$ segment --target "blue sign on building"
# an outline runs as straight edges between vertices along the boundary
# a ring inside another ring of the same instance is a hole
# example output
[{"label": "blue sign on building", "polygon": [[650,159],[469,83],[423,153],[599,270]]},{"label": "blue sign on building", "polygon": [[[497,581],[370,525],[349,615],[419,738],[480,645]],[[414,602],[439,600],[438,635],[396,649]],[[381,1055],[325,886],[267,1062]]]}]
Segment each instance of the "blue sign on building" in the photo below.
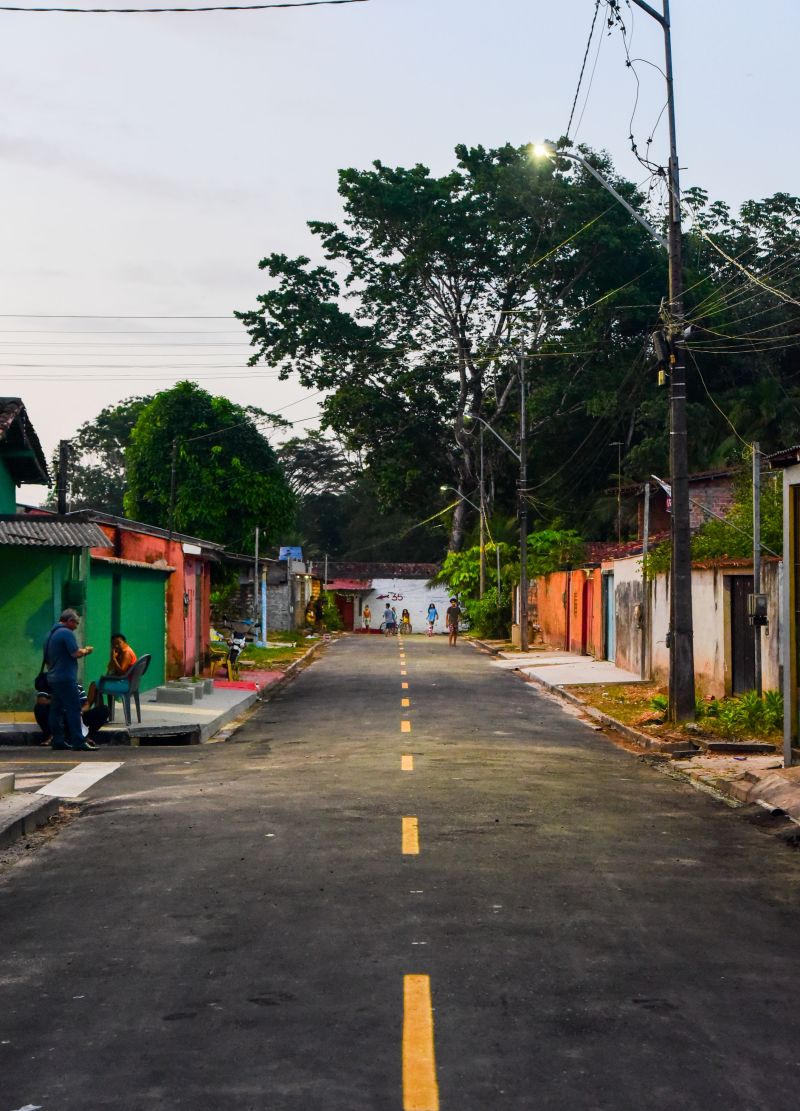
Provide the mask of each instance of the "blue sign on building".
[{"label": "blue sign on building", "polygon": [[279,548],[279,559],[281,561],[290,559],[298,561],[302,561],[302,548],[299,546],[284,546]]}]

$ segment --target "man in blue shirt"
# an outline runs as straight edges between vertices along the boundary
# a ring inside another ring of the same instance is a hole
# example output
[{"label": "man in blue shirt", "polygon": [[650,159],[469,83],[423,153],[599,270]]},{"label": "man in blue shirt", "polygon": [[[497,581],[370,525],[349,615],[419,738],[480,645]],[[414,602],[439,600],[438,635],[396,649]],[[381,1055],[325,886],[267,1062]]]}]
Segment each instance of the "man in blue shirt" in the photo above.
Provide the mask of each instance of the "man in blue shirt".
[{"label": "man in blue shirt", "polygon": [[[44,651],[48,668],[47,674],[52,698],[50,708],[50,725],[53,749],[93,749],[97,747],[94,743],[83,739],[81,727],[81,702],[77,678],[77,660],[93,652],[92,646],[79,647],[75,635],[75,630],[79,622],[79,615],[72,609],[65,609],[50,633]],[[67,735],[63,732],[66,721]]]}]

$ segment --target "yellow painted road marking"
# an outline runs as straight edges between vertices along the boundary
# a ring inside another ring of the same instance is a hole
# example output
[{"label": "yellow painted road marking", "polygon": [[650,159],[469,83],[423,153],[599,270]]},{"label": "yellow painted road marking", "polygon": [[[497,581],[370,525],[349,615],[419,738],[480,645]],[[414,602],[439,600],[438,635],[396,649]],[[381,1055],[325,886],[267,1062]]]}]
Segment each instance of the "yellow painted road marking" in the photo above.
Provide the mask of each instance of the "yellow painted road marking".
[{"label": "yellow painted road marking", "polygon": [[401,771],[412,772],[414,769],[414,760],[412,754],[401,754]]},{"label": "yellow painted road marking", "polygon": [[435,1061],[433,1016],[431,998],[430,977],[426,975],[405,975],[404,980],[404,1008],[402,1058],[403,1088],[403,1111],[439,1111],[439,1096]]},{"label": "yellow painted road marking", "polygon": [[401,699],[401,706],[404,707],[410,707],[410,698],[406,697],[402,698]]},{"label": "yellow painted road marking", "polygon": [[401,689],[405,690],[409,689],[409,685],[407,681],[405,681],[401,683]]},{"label": "yellow painted road marking", "polygon": [[402,817],[402,855],[419,855],[419,836],[418,819],[415,817]]},{"label": "yellow painted road marking", "polygon": [[407,675],[407,671],[405,669],[401,669],[400,674],[401,676],[405,676]]},{"label": "yellow painted road marking", "polygon": [[411,733],[411,722],[404,718],[401,722],[401,732],[406,733]]}]

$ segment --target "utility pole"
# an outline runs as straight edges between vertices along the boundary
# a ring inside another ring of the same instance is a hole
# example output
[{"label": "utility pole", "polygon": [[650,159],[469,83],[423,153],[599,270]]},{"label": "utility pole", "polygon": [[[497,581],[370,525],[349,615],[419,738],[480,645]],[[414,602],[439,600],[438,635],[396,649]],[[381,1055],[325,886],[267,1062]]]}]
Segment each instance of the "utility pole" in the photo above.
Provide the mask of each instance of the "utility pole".
[{"label": "utility pole", "polygon": [[174,525],[174,518],[176,487],[177,453],[177,438],[172,440],[171,459],[170,491],[169,508],[169,540],[171,541],[173,537]]},{"label": "utility pole", "polygon": [[617,539],[618,545],[621,544],[621,452],[623,444],[619,441],[614,441],[608,446],[617,446],[618,450],[617,493]]},{"label": "utility pole", "polygon": [[57,482],[57,514],[62,515],[67,514],[68,469],[70,446],[69,441],[62,439],[59,443],[59,452]]},{"label": "utility pole", "polygon": [[649,667],[650,592],[649,583],[646,574],[646,562],[649,550],[650,500],[650,484],[648,480],[644,486],[643,539],[642,553],[643,561],[642,588],[642,627],[640,673],[640,678],[644,680],[650,678]]},{"label": "utility pole", "polygon": [[480,495],[479,499],[480,511],[480,541],[479,594],[480,599],[484,597],[486,582],[485,519],[485,497],[484,474],[484,431],[482,425],[480,431]]},{"label": "utility pole", "polygon": [[[257,525],[255,531],[254,573],[253,578],[253,614],[254,624],[258,624],[259,608],[259,601],[258,597],[259,585],[259,547],[260,531]],[[263,636],[266,636],[265,631],[262,630]]]},{"label": "utility pole", "polygon": [[[760,504],[761,482],[761,461],[760,444],[753,441],[752,446],[753,529],[753,593],[757,596],[761,591],[761,517]],[[754,613],[752,617],[754,640],[754,683],[756,692],[760,698],[763,692],[761,628],[758,615]]]},{"label": "utility pole", "polygon": [[674,722],[692,721],[695,716],[695,694],[691,581],[690,506],[688,476],[688,443],[686,409],[686,372],[685,368],[682,251],[679,168],[677,149],[669,0],[663,0],[661,13],[643,0],[632,1],[658,22],[664,33],[670,155],[668,169],[669,212],[668,216],[669,300],[667,331],[669,342],[670,404],[670,479],[672,491],[672,526],[669,647],[670,651],[670,717]]},{"label": "utility pole", "polygon": [[525,358],[524,349],[520,348],[519,360],[520,398],[520,453],[519,506],[520,534],[520,591],[519,608],[520,630],[520,649],[525,653],[528,649],[528,585],[527,562],[527,535],[528,525],[527,492],[526,441],[526,403]]}]

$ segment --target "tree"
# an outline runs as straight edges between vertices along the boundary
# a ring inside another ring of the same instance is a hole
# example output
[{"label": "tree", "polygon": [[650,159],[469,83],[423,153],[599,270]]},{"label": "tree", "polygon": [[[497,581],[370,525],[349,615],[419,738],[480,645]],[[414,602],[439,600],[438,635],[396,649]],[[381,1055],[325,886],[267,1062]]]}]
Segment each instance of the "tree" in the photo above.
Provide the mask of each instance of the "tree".
[{"label": "tree", "polygon": [[[70,441],[69,483],[69,505],[72,510],[90,508],[121,516],[127,484],[125,454],[132,430],[140,414],[152,399],[148,397],[132,397],[101,410],[97,417],[81,425],[77,433]],[[56,505],[57,491],[54,487],[48,496],[47,505],[52,508]],[[58,465],[57,453],[54,462],[54,474]]]},{"label": "tree", "polygon": [[[467,415],[479,416],[513,436],[518,417],[517,347],[535,355],[529,414],[533,429],[532,475],[552,470],[554,442],[563,450],[566,418],[581,417],[577,432],[583,439],[614,406],[637,392],[623,370],[640,350],[655,292],[645,280],[659,261],[656,246],[584,169],[534,162],[527,147],[456,148],[458,168],[437,179],[423,165],[393,169],[375,161],[371,170],[342,169],[338,182],[346,216],[342,226],[315,221],[308,224],[332,266],[313,266],[308,258],[271,254],[259,263],[272,282],[254,310],[238,313],[258,350],[251,362],[262,359],[310,387],[331,391],[323,406],[324,420],[373,472],[383,505],[431,507],[439,482],[450,482],[468,496],[476,486],[477,424],[464,422]],[[643,203],[633,184],[616,179],[607,158],[586,152],[631,203]],[[453,515],[450,548],[457,551],[464,541],[466,504],[460,501]]]},{"label": "tree", "polygon": [[279,543],[292,521],[295,500],[274,452],[258,426],[265,422],[282,423],[257,408],[239,406],[222,397],[213,396],[193,383],[184,380],[171,389],[158,393],[139,415],[127,450],[128,484],[124,507],[129,516],[220,543],[238,551],[250,551],[256,526],[261,528],[265,543]]}]

